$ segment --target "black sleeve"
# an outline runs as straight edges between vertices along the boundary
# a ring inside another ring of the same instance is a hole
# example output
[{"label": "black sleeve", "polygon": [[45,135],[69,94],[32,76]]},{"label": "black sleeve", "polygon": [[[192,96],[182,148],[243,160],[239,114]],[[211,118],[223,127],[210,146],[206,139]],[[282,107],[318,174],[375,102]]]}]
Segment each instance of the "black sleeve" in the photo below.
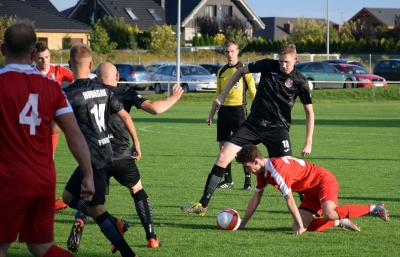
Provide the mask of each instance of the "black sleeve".
[{"label": "black sleeve", "polygon": [[123,109],[123,105],[119,102],[112,92],[108,89],[107,89],[109,93],[109,99],[110,109],[111,113],[117,113]]},{"label": "black sleeve", "polygon": [[248,64],[248,69],[250,73],[256,73],[261,72],[275,68],[277,68],[273,66],[278,66],[279,69],[279,63],[277,60],[269,59],[262,59]]},{"label": "black sleeve", "polygon": [[147,100],[147,99],[138,94],[137,91],[132,88],[128,88],[124,93],[124,106],[126,110],[127,108],[125,107],[129,107],[129,111],[131,106],[135,106],[138,110],[140,108],[141,104]]}]

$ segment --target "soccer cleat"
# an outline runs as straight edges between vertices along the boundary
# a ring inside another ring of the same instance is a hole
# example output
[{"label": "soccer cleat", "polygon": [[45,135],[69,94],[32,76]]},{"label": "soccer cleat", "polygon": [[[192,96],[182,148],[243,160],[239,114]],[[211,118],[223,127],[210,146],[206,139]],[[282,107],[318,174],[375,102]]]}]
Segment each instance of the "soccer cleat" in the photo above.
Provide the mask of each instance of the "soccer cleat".
[{"label": "soccer cleat", "polygon": [[151,238],[148,241],[148,247],[151,248],[159,248],[161,246],[161,242],[157,239]]},{"label": "soccer cleat", "polygon": [[382,220],[387,221],[390,219],[389,216],[388,210],[385,208],[384,204],[380,203],[382,204],[377,204],[373,210],[372,210],[371,214],[373,214],[375,216],[379,216]]},{"label": "soccer cleat", "polygon": [[[122,236],[124,236],[125,232],[128,231],[129,226],[128,222],[122,219],[118,218],[116,224],[117,222],[117,226]],[[113,244],[111,248],[111,253],[113,253],[117,252],[117,249]]]},{"label": "soccer cleat", "polygon": [[66,204],[61,202],[61,197],[57,197],[59,198],[55,198],[55,211],[57,211],[62,210],[67,208],[69,206]]},{"label": "soccer cleat", "polygon": [[234,182],[231,182],[231,183],[223,181],[224,182],[221,182],[218,186],[218,188],[225,189],[229,188],[233,188],[234,186]]},{"label": "soccer cleat", "polygon": [[360,227],[358,226],[357,225],[357,224],[353,222],[349,219],[346,218],[344,219],[339,220],[339,226],[343,229],[341,230],[345,230],[349,229],[355,231],[361,231]]},{"label": "soccer cleat", "polygon": [[71,230],[70,234],[67,241],[67,245],[68,251],[73,252],[78,252],[80,245],[80,241],[83,233],[84,227],[84,223],[81,219],[77,219],[74,223]]},{"label": "soccer cleat", "polygon": [[199,216],[204,216],[207,210],[207,207],[203,208],[201,203],[192,203],[192,205],[188,206],[182,206],[181,209],[182,211],[190,214],[193,213],[197,214]]},{"label": "soccer cleat", "polygon": [[242,189],[247,190],[252,190],[252,188],[251,184],[244,184],[244,188]]}]

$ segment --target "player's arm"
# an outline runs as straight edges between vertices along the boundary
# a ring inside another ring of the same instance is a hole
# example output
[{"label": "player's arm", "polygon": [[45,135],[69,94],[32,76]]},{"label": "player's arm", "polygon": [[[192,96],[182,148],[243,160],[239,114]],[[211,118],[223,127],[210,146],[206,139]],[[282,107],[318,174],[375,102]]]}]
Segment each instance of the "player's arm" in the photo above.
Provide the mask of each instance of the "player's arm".
[{"label": "player's arm", "polygon": [[68,69],[62,66],[60,66],[60,69],[62,77],[62,81],[65,81],[71,83],[74,81],[74,77],[72,72]]},{"label": "player's arm", "polygon": [[250,219],[256,210],[261,200],[264,190],[260,191],[255,191],[253,195],[248,204],[246,212],[242,221],[239,227],[240,228],[244,228],[247,223]]},{"label": "player's arm", "polygon": [[52,134],[57,134],[59,133],[61,129],[60,128],[54,120],[52,122]]},{"label": "player's arm", "polygon": [[124,109],[121,109],[120,111],[116,113],[121,120],[122,120],[132,139],[133,143],[133,145],[131,149],[132,154],[132,158],[139,160],[141,159],[141,154],[140,143],[137,134],[136,129],[131,117],[130,116]]},{"label": "player's arm", "polygon": [[306,140],[301,154],[303,157],[307,156],[311,153],[312,147],[312,140],[314,128],[314,116],[313,105],[311,104],[307,104],[303,105],[306,116]]},{"label": "player's arm", "polygon": [[176,84],[172,87],[172,88],[170,92],[171,93],[170,97],[164,100],[155,101],[153,102],[149,100],[144,101],[140,106],[140,110],[141,109],[149,113],[154,115],[162,113],[166,111],[171,107],[179,100],[183,93],[183,91],[182,87]]},{"label": "player's arm", "polygon": [[74,114],[70,112],[58,116],[54,119],[65,135],[68,146],[71,152],[81,168],[84,176],[81,189],[82,197],[85,201],[90,201],[95,191],[94,187],[92,166],[91,165],[91,160],[89,150],[86,141],[81,132],[76,121]]},{"label": "player's arm", "polygon": [[295,235],[299,235],[306,231],[307,230],[303,227],[303,223],[300,214],[293,197],[292,193],[290,192],[284,197],[286,201],[287,207],[293,218],[296,229],[294,232]]},{"label": "player's arm", "polygon": [[227,95],[232,88],[234,84],[238,82],[242,76],[248,73],[249,73],[248,66],[243,66],[236,70],[236,71],[232,76],[224,89],[221,94],[217,97],[216,101],[218,105],[218,106],[222,105]]},{"label": "player's arm", "polygon": [[252,75],[253,74],[246,74],[244,77],[244,78],[246,82],[248,87],[247,90],[248,90],[252,101],[254,101],[255,96],[256,92],[256,88],[254,79]]},{"label": "player's arm", "polygon": [[221,69],[219,69],[217,73],[217,88],[214,96],[214,100],[212,104],[212,106],[208,117],[206,121],[207,125],[211,125],[213,121],[213,118],[218,107],[218,105],[216,101],[216,99],[219,95],[221,92],[222,85],[221,84],[220,75]]}]

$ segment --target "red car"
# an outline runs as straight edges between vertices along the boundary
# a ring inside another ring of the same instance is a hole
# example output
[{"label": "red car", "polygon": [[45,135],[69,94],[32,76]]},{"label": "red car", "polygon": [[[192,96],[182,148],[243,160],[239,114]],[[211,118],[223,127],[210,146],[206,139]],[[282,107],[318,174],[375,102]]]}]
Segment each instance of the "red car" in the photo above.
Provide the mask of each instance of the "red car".
[{"label": "red car", "polygon": [[386,81],[383,77],[373,74],[369,72],[365,69],[357,65],[351,64],[343,64],[331,63],[329,64],[340,71],[340,72],[352,74],[356,79],[358,83],[355,83],[357,88],[358,87],[372,87],[373,82],[376,87],[388,86]]}]

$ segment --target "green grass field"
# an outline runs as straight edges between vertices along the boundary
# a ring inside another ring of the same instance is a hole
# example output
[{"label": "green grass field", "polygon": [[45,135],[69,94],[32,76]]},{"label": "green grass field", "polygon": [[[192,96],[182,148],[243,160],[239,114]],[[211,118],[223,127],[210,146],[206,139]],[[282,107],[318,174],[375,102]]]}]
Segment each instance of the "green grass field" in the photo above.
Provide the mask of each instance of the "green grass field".
[{"label": "green grass field", "polygon": [[[128,243],[139,256],[191,256],[319,256],[400,256],[400,233],[399,190],[400,156],[399,144],[400,112],[399,90],[396,86],[389,93],[376,90],[376,100],[371,102],[367,91],[332,90],[314,91],[315,128],[312,153],[307,160],[327,168],[336,175],[340,186],[339,198],[340,204],[368,204],[385,203],[390,212],[391,221],[385,222],[375,217],[361,217],[353,220],[361,227],[362,232],[344,231],[336,227],[320,233],[308,232],[300,236],[294,236],[291,231],[292,219],[279,192],[272,188],[267,188],[260,206],[244,230],[231,232],[218,230],[215,224],[215,217],[222,208],[233,208],[244,214],[249,200],[253,192],[242,190],[243,176],[242,168],[237,164],[233,164],[233,178],[237,186],[232,189],[216,191],[210,203],[206,216],[200,217],[181,212],[180,206],[200,199],[205,181],[218,153],[216,138],[216,119],[210,128],[205,122],[210,109],[213,94],[187,94],[166,113],[156,116],[152,116],[142,111],[132,109],[131,114],[138,131],[143,157],[138,163],[144,186],[152,202],[156,234],[164,245],[159,249],[150,249],[146,247],[145,233],[135,212],[132,199],[127,190],[112,179],[110,192],[105,206],[111,214],[128,220],[131,226],[125,237]],[[111,256],[109,243],[92,220],[86,225],[80,250],[75,256]],[[61,135],[55,158],[58,175],[57,195],[61,195],[63,189],[76,164],[66,146],[64,139]],[[305,138],[305,118],[302,106],[298,101],[292,111],[293,125],[290,131],[294,156],[299,157]],[[64,248],[74,217],[74,210],[66,209],[55,214],[55,242]],[[8,256],[29,256],[25,245],[16,243],[11,246]],[[381,100],[397,95],[394,100]],[[153,100],[164,96],[148,96]],[[265,155],[266,150],[260,146]],[[253,188],[255,180],[253,175]]]}]

